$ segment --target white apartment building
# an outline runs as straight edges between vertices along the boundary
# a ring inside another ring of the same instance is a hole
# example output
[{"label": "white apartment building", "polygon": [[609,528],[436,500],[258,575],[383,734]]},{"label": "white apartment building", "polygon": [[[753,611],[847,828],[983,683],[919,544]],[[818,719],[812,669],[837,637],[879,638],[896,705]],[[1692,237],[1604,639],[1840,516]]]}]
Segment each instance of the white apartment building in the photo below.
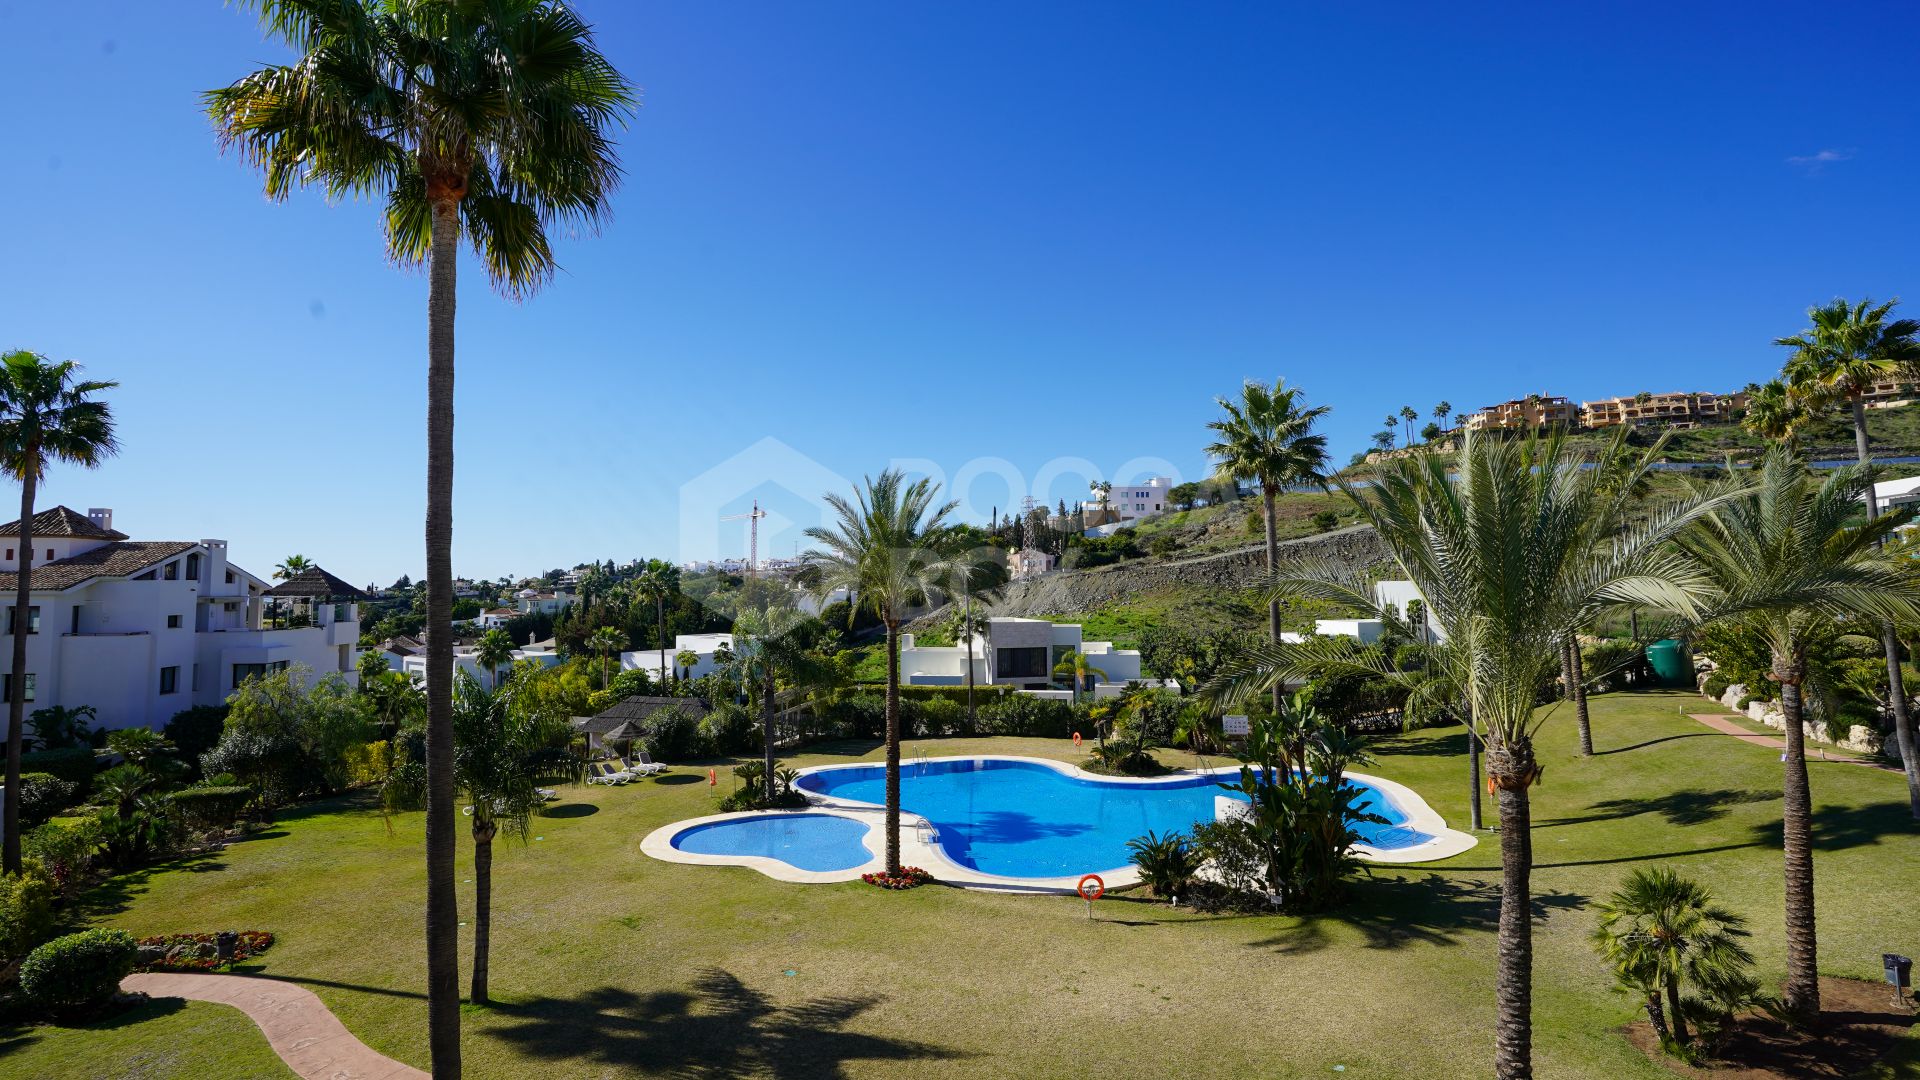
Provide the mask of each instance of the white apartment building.
[{"label": "white apartment building", "polygon": [[[1054,692],[1053,669],[1068,652],[1079,651],[1094,669],[1094,697],[1110,697],[1123,691],[1127,683],[1142,680],[1140,652],[1115,648],[1110,641],[1084,641],[1082,625],[1027,618],[990,618],[986,636],[974,635],[972,650],[975,684],[1002,684],[1040,692]],[[919,646],[911,633],[902,635],[900,651],[901,680],[905,685],[958,686],[966,684],[968,650],[964,641],[954,646]]]},{"label": "white apartment building", "polygon": [[519,612],[557,614],[574,602],[574,595],[563,589],[544,591],[529,588],[520,590],[514,597]]},{"label": "white apartment building", "polygon": [[228,561],[226,541],[135,541],[113,527],[111,509],[91,509],[84,515],[61,505],[34,515],[30,605],[24,620],[16,620],[11,599],[20,573],[19,521],[0,526],[0,591],[6,595],[7,618],[0,622],[0,641],[9,652],[17,621],[24,621],[29,638],[24,688],[15,688],[10,674],[0,676],[0,701],[23,690],[29,708],[93,706],[98,728],[161,727],[176,713],[194,706],[220,704],[246,677],[303,665],[317,677],[337,673],[355,683],[361,591],[316,567],[276,586]]},{"label": "white apartment building", "polygon": [[[1114,486],[1106,495],[1108,509],[1117,514],[1122,521],[1132,521],[1163,512],[1173,483],[1169,477],[1154,477],[1140,483]],[[1093,501],[1097,506],[1101,493],[1095,490]]]},{"label": "white apartment building", "polygon": [[[657,682],[678,677],[697,679],[713,672],[718,666],[717,654],[731,652],[733,640],[732,633],[710,633],[706,634],[676,635],[673,645],[665,650],[663,671],[661,649],[623,651],[620,657],[620,670],[643,670]],[[696,654],[697,660],[688,670],[680,671],[676,657],[682,650]]]}]

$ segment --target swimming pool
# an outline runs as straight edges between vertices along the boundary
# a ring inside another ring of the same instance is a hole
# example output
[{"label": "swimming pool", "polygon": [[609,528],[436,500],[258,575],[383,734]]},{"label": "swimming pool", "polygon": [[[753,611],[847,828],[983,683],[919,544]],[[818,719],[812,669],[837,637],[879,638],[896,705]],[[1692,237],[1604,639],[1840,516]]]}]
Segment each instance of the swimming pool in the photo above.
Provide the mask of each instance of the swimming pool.
[{"label": "swimming pool", "polygon": [[852,870],[871,861],[874,857],[864,844],[870,825],[838,814],[796,813],[788,814],[759,814],[709,821],[683,829],[672,836],[669,843],[677,851],[742,860],[771,859],[804,871],[823,872]]},{"label": "swimming pool", "polygon": [[[1150,831],[1161,834],[1189,830],[1197,823],[1216,819],[1216,797],[1245,798],[1218,785],[1237,780],[1237,769],[1151,780],[1100,778],[1076,769],[1034,759],[983,757],[924,761],[902,764],[902,811],[925,818],[937,832],[937,851],[960,867],[1005,879],[1065,878],[1087,873],[1113,874],[1130,866],[1126,842]],[[1349,776],[1364,793],[1357,805],[1386,819],[1387,823],[1355,826],[1366,847],[1383,856],[1436,845],[1438,820],[1412,793],[1399,788],[1391,798],[1382,788],[1386,782]],[[803,772],[796,784],[808,794],[841,803],[879,805],[884,804],[884,765],[825,766]]]}]

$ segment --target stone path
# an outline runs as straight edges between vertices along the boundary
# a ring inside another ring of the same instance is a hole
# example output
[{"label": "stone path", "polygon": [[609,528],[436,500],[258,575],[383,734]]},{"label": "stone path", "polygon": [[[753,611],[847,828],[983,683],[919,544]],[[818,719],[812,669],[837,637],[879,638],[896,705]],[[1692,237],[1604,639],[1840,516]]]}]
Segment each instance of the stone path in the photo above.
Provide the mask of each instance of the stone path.
[{"label": "stone path", "polygon": [[[1720,733],[1732,736],[1755,746],[1783,751],[1786,745],[1783,738],[1751,732],[1723,714],[1689,714],[1685,715]],[[1895,772],[1900,770],[1875,761],[1847,756],[1826,757],[1823,749],[1810,743],[1808,747],[1809,759],[1851,764]]]},{"label": "stone path", "polygon": [[272,1048],[294,1073],[307,1080],[430,1080],[427,1073],[381,1055],[354,1037],[315,994],[301,986],[268,978],[209,973],[134,973],[122,981],[122,990],[158,997],[173,997],[227,1004],[245,1013],[262,1030]]}]

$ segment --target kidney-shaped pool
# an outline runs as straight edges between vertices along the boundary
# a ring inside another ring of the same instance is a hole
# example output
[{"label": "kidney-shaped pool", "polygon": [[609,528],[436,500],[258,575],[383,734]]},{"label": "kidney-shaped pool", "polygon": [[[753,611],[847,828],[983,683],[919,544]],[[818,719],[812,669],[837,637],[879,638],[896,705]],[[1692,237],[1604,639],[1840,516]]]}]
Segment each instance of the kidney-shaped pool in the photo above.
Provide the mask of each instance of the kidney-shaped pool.
[{"label": "kidney-shaped pool", "polygon": [[[902,811],[925,818],[935,829],[940,852],[957,865],[989,875],[1011,878],[1057,878],[1088,873],[1107,873],[1129,866],[1128,841],[1148,833],[1183,832],[1216,816],[1216,796],[1246,801],[1244,795],[1221,788],[1221,781],[1237,781],[1237,770],[1142,781],[1105,779],[1036,760],[988,757],[914,762],[902,765]],[[1412,825],[1412,813],[1370,782],[1349,777],[1363,792],[1357,806],[1387,820],[1355,826],[1364,846],[1387,854],[1433,844],[1436,836]],[[803,772],[796,784],[808,794],[837,802],[883,805],[885,774],[883,765],[825,766]]]}]

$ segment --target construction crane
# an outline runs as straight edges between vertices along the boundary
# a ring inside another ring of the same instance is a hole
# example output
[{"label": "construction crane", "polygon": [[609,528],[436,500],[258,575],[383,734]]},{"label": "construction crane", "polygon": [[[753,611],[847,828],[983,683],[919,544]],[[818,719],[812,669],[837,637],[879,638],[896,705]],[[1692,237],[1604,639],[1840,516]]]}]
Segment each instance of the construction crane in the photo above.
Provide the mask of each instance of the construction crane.
[{"label": "construction crane", "polygon": [[756,499],[749,513],[725,516],[719,520],[726,521],[746,519],[750,521],[750,545],[748,565],[749,576],[757,576],[758,567],[757,546],[757,532],[759,519],[768,516],[768,512],[760,508]]}]

